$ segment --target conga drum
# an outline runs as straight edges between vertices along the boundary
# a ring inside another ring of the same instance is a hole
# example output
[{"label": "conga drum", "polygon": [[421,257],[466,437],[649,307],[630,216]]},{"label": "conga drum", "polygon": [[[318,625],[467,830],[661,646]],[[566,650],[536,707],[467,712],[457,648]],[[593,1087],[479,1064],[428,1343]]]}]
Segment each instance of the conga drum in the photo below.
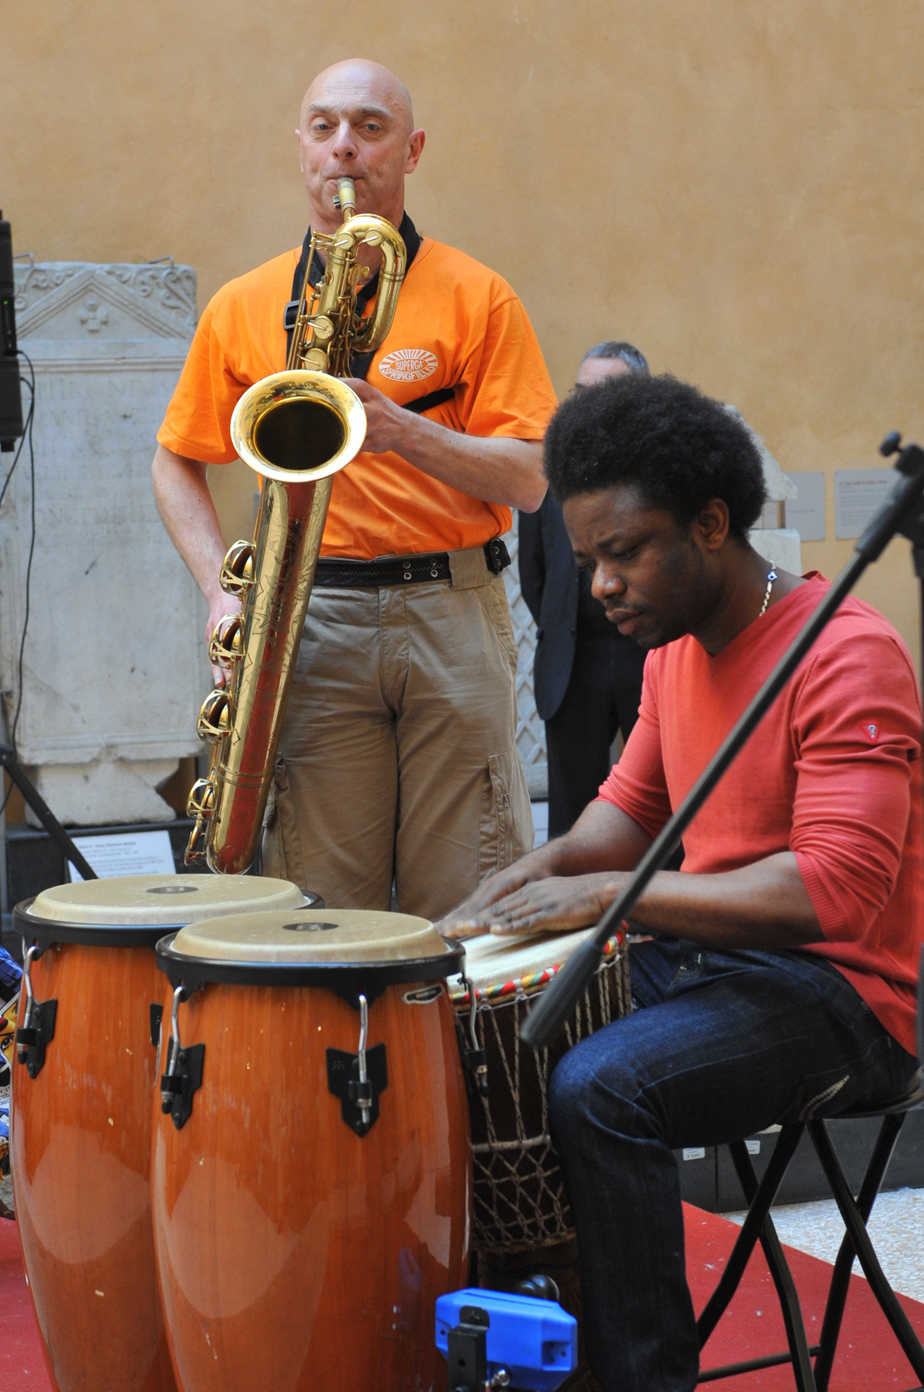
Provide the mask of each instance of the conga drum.
[{"label": "conga drum", "polygon": [[152,1168],[154,1235],[166,1324],[181,1392],[432,1392],[446,1386],[446,1364],[434,1346],[435,1300],[465,1284],[469,1209],[468,1115],[453,1013],[444,979],[461,968],[462,948],[445,943],[426,920],[398,914],[328,909],[306,917],[277,913],[216,919],[185,928],[159,944],[156,952],[169,979]]},{"label": "conga drum", "polygon": [[30,1289],[54,1386],[58,1392],[170,1392],[175,1388],[158,1300],[151,1231],[149,1186],[151,1097],[155,1082],[156,1049],[163,984],[152,948],[165,932],[216,913],[281,907],[295,920],[310,902],[293,884],[275,879],[152,875],[93,880],[50,889],[16,907],[13,922],[23,936],[25,960],[13,1089],[11,1152],[16,1209]]}]

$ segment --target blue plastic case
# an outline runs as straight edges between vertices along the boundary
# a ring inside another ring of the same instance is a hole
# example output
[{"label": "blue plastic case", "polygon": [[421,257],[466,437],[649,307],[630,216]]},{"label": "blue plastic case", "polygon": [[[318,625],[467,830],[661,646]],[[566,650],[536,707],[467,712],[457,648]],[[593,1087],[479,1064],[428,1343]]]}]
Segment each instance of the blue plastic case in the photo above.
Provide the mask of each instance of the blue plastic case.
[{"label": "blue plastic case", "polygon": [[448,1352],[448,1332],[459,1324],[462,1307],[476,1307],[487,1312],[490,1322],[486,1332],[489,1379],[501,1368],[506,1368],[511,1375],[513,1386],[533,1392],[554,1392],[577,1365],[577,1321],[556,1302],[477,1288],[468,1288],[440,1297],[436,1304],[436,1345],[445,1356]]}]

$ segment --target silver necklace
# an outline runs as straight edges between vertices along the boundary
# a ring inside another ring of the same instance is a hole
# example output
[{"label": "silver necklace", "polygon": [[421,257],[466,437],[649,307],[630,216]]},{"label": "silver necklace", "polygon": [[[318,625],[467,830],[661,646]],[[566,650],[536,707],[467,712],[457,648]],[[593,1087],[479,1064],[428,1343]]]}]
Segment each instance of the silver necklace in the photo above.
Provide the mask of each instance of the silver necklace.
[{"label": "silver necklace", "polygon": [[771,595],[773,584],[778,577],[775,569],[771,568],[767,577],[767,585],[762,606],[759,613],[758,618],[762,617],[767,610]]}]

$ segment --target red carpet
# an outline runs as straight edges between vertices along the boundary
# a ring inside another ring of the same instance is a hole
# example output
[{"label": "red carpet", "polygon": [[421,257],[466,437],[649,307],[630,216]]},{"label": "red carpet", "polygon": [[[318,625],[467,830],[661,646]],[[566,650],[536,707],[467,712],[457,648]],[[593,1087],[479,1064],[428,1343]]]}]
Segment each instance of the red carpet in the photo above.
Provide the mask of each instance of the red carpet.
[{"label": "red carpet", "polygon": [[24,1274],[16,1222],[0,1218],[0,1329],[0,1389],[4,1392],[52,1392],[52,1384],[48,1375],[32,1304]]},{"label": "red carpet", "polygon": [[[830,1392],[904,1392],[918,1384],[864,1280],[853,1277]],[[21,1262],[16,1223],[0,1219],[0,1389],[4,1392],[52,1392]],[[785,1349],[785,1335],[773,1285],[758,1248],[735,1299],[706,1348],[702,1367],[764,1356]],[[685,1206],[688,1274],[697,1312],[702,1308],[719,1276],[739,1228],[726,1220]],[[786,1248],[807,1322],[810,1344],[817,1340],[831,1267],[821,1261]],[[786,1365],[705,1385],[729,1392],[793,1392],[792,1373]],[[924,1306],[904,1297],[902,1302],[915,1329],[924,1337]]]},{"label": "red carpet", "polygon": [[[920,1385],[864,1279],[853,1276],[829,1392],[902,1392]],[[786,1349],[785,1332],[775,1289],[759,1247],[751,1260],[735,1298],[703,1352],[702,1369],[774,1354]],[[716,1285],[740,1228],[727,1220],[685,1205],[688,1279],[698,1314]],[[831,1269],[830,1265],[786,1246],[786,1254],[798,1290],[810,1346],[818,1341]],[[793,1392],[793,1375],[787,1364],[703,1385],[728,1392]],[[924,1338],[924,1306],[906,1297],[899,1298],[918,1336]]]}]

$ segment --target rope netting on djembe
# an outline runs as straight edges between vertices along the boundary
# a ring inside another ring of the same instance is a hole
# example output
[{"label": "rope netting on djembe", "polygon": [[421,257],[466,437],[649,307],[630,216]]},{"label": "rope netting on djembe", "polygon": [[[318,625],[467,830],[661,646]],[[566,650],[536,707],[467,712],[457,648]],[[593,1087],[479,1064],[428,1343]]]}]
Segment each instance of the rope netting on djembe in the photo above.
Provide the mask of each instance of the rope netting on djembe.
[{"label": "rope netting on djembe", "polygon": [[475,1026],[480,1046],[485,1049],[489,1095],[471,1099],[473,1171],[473,1247],[482,1250],[524,1251],[563,1242],[575,1235],[557,1155],[548,1132],[548,1079],[559,1058],[576,1043],[630,1011],[628,964],[623,942],[614,944],[552,1048],[535,1052],[522,1043],[519,1032],[541,990],[558,970],[507,984],[499,991],[479,992]]}]

